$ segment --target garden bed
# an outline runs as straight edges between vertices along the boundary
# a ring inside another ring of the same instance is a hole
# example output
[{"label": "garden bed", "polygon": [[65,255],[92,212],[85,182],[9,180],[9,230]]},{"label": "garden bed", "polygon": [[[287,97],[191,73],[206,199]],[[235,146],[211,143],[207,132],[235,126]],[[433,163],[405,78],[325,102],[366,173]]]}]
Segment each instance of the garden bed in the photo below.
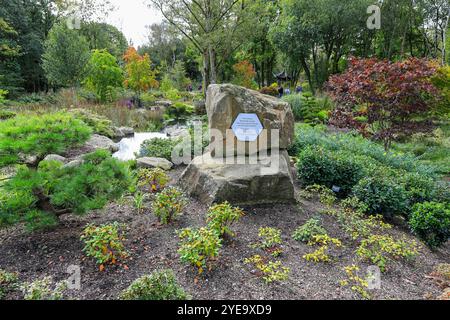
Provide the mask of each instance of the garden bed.
[{"label": "garden bed", "polygon": [[[244,208],[246,214],[234,227],[237,236],[225,242],[216,267],[199,278],[194,268],[181,262],[177,253],[178,245],[177,229],[204,225],[207,207],[192,199],[179,220],[168,226],[161,226],[149,208],[139,215],[131,202],[124,199],[83,217],[71,215],[63,218],[61,224],[52,230],[29,234],[20,225],[0,231],[0,268],[12,272],[18,272],[20,281],[31,281],[51,275],[56,280],[68,279],[66,268],[71,265],[79,265],[81,269],[81,290],[68,291],[68,297],[76,299],[114,299],[136,279],[155,270],[168,268],[173,269],[180,285],[195,299],[361,299],[359,295],[347,287],[341,286],[340,281],[346,279],[344,267],[354,264],[359,265],[364,273],[369,264],[360,261],[355,254],[356,246],[339,227],[335,217],[321,213],[323,224],[330,236],[343,240],[344,248],[334,251],[336,260],[328,264],[316,264],[302,259],[303,255],[313,251],[310,246],[293,240],[291,236],[296,228],[318,214],[324,207],[320,202],[301,200],[298,205],[284,205],[253,208]],[[422,299],[438,297],[443,291],[427,277],[439,263],[450,263],[450,245],[448,244],[434,252],[420,244],[419,254],[413,262],[396,261],[387,272],[382,274],[382,285],[380,290],[371,291],[373,299]],[[126,247],[131,256],[122,265],[108,266],[101,273],[95,261],[84,256],[80,234],[88,223],[100,224],[114,221],[125,223],[127,227]],[[284,253],[277,259],[292,270],[286,283],[266,284],[252,267],[244,263],[244,259],[261,253],[251,245],[258,241],[258,229],[267,226],[282,229]],[[407,241],[418,240],[404,230],[395,227],[387,232],[398,238],[406,237]],[[172,184],[176,183],[183,169],[179,168],[170,172]],[[17,290],[8,294],[7,299],[22,299],[22,293]]]}]

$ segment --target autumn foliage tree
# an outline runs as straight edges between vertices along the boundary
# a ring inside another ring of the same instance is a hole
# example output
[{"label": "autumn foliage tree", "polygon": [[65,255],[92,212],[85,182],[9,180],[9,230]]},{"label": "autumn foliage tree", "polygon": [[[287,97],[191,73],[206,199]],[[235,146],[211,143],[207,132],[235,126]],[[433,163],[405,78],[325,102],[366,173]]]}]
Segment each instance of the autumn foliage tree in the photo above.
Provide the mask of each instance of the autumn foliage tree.
[{"label": "autumn foliage tree", "polygon": [[422,131],[430,127],[430,123],[426,120],[428,113],[432,110],[438,90],[432,83],[430,79],[435,74],[437,65],[427,60],[414,58],[397,62],[381,61],[374,58],[370,59],[361,59],[351,58],[348,69],[344,74],[332,76],[327,85],[327,89],[336,102],[338,106],[334,111],[330,122],[336,126],[356,129],[367,135],[383,142],[387,151],[395,139],[402,136]]},{"label": "autumn foliage tree", "polygon": [[136,94],[139,98],[142,92],[144,92],[152,88],[156,88],[159,86],[159,82],[156,80],[157,70],[152,69],[152,63],[148,54],[142,56],[138,54],[135,48],[131,47],[125,52],[124,59],[126,64],[125,68],[126,72],[125,87],[132,89]]},{"label": "autumn foliage tree", "polygon": [[233,66],[233,69],[235,73],[234,81],[233,82],[238,85],[248,88],[254,88],[255,86],[254,77],[255,79],[256,74],[255,70],[253,66],[249,61],[245,60],[242,61],[237,63]]}]

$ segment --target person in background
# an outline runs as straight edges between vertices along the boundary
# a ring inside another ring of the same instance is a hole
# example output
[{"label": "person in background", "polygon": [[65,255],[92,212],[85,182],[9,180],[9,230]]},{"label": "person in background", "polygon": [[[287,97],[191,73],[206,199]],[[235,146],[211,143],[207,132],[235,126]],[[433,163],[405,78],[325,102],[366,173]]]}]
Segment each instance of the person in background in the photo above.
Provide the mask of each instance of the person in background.
[{"label": "person in background", "polygon": [[278,90],[279,98],[282,98],[284,93],[284,89],[282,85],[280,83]]}]

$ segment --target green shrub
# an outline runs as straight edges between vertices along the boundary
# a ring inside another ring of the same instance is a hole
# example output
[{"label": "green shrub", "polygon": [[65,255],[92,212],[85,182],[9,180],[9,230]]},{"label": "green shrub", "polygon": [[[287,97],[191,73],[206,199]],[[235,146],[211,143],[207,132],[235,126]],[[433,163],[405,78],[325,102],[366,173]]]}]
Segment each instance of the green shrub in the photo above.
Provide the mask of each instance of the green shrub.
[{"label": "green shrub", "polygon": [[67,289],[67,282],[64,281],[54,284],[51,277],[46,277],[44,278],[30,283],[26,283],[22,286],[22,290],[24,295],[24,300],[63,300],[64,296],[64,293]]},{"label": "green shrub", "polygon": [[145,107],[150,107],[154,106],[155,103],[157,99],[155,95],[147,92],[148,93],[143,93],[140,97],[140,98],[142,102]]},{"label": "green shrub", "polygon": [[8,94],[9,93],[8,90],[6,90],[0,89],[0,106],[4,104],[7,100],[6,101],[6,97]]},{"label": "green shrub", "polygon": [[92,130],[82,121],[67,113],[60,112],[56,113],[32,116],[28,115],[19,115],[14,118],[0,122],[0,167],[16,163],[21,161],[21,155],[36,155],[41,159],[50,154],[59,154],[63,153],[69,148],[83,143],[88,140]]},{"label": "green shrub", "polygon": [[3,187],[3,194],[0,198],[0,226],[11,224],[22,221],[28,222],[30,228],[41,227],[44,221],[53,223],[60,215],[72,212],[78,214],[83,214],[91,210],[103,208],[107,202],[118,198],[131,187],[132,183],[131,175],[127,164],[111,157],[110,153],[106,151],[99,151],[85,156],[83,164],[77,167],[66,168],[60,163],[53,161],[42,161],[37,170],[21,167],[15,177],[6,182]]},{"label": "green shrub", "polygon": [[308,93],[300,94],[285,95],[282,99],[290,104],[296,121],[314,124],[325,123],[328,119],[328,113],[332,108],[332,103],[330,98],[326,97],[320,98],[312,96],[312,94]]},{"label": "green shrub", "polygon": [[182,262],[190,264],[197,268],[199,274],[203,274],[207,270],[212,270],[212,262],[218,258],[220,249],[222,248],[222,242],[217,232],[208,228],[193,229],[187,228],[178,232],[178,235],[181,241],[179,245],[178,253]]},{"label": "green shrub", "polygon": [[411,228],[414,233],[432,248],[435,248],[440,246],[448,241],[450,237],[450,205],[446,203],[425,202],[414,206],[409,223]]},{"label": "green shrub", "polygon": [[358,158],[371,165],[382,165],[396,169],[401,169],[410,172],[415,172],[421,175],[426,176],[434,177],[436,172],[437,168],[431,165],[426,165],[417,160],[416,156],[407,152],[403,153],[398,153],[393,151],[389,152],[385,151],[383,146],[358,135],[354,135],[350,133],[344,134],[341,133],[337,134],[328,133],[327,128],[323,126],[312,127],[304,124],[297,124],[295,131],[295,141],[289,152],[293,156],[298,156],[299,152],[309,147],[321,147],[326,150],[331,151],[338,151],[345,152]]},{"label": "green shrub", "polygon": [[353,193],[356,197],[367,205],[370,213],[383,215],[390,218],[394,215],[408,215],[408,194],[403,185],[399,184],[394,178],[382,172],[378,172],[372,176],[361,179],[357,185],[353,189]]},{"label": "green shrub", "polygon": [[318,219],[309,219],[304,225],[300,227],[295,230],[292,236],[294,240],[306,243],[310,242],[314,236],[319,235],[325,235],[328,233],[327,232],[323,227],[320,220]]},{"label": "green shrub", "polygon": [[178,90],[174,88],[167,90],[164,95],[166,99],[170,100],[171,101],[177,101],[181,99],[181,96]]},{"label": "green shrub", "polygon": [[106,224],[100,226],[96,226],[92,224],[88,225],[83,231],[81,238],[85,246],[84,246],[83,250],[87,256],[95,259],[101,270],[103,270],[106,264],[116,265],[118,261],[125,259],[128,255],[124,245],[125,235],[124,227],[115,221],[114,223]]},{"label": "green shrub", "polygon": [[0,269],[0,300],[3,300],[6,295],[11,291],[15,289],[18,281],[18,275],[15,273],[11,273]]},{"label": "green shrub", "polygon": [[[295,94],[291,95],[287,95],[283,96],[282,100],[289,103],[294,114],[295,120],[298,121],[303,121],[304,119],[304,113],[303,106],[302,108],[303,102],[302,95],[298,94]],[[278,96],[278,91],[277,94]]]},{"label": "green shrub", "polygon": [[99,115],[86,109],[73,109],[69,112],[74,115],[75,118],[79,119],[85,123],[91,128],[94,133],[106,136],[111,138],[115,138],[115,133],[111,121],[105,117]]},{"label": "green shrub", "polygon": [[168,224],[176,220],[178,216],[182,213],[187,204],[187,200],[185,196],[181,190],[175,187],[168,187],[160,193],[156,195],[153,204],[153,211],[156,216],[160,222],[164,224]]},{"label": "green shrub", "polygon": [[0,120],[7,120],[13,118],[17,115],[16,113],[8,110],[1,110],[0,108]]},{"label": "green shrub", "polygon": [[145,275],[135,281],[125,290],[121,293],[120,298],[122,300],[134,300],[157,301],[167,300],[171,301],[180,300],[187,300],[189,297],[181,286],[179,286],[172,270],[163,270],[154,272],[150,275]]},{"label": "green shrub", "polygon": [[193,106],[180,102],[176,102],[170,106],[167,107],[165,113],[165,118],[168,120],[174,120],[178,122],[179,121],[185,120],[191,115],[194,113],[195,109]]},{"label": "green shrub", "polygon": [[357,184],[363,174],[363,164],[349,154],[341,152],[334,152],[328,151],[321,147],[308,147],[299,154],[297,165],[299,177],[303,184],[308,185],[312,185],[316,184],[325,186],[329,188],[336,186],[341,189],[341,195],[345,196],[349,194],[354,186]]},{"label": "green shrub", "polygon": [[152,138],[154,139],[146,140],[141,146],[139,157],[153,157],[162,158],[166,159],[170,161],[172,160],[172,153],[174,148],[179,144],[179,140],[166,139],[156,138]]},{"label": "green shrub", "polygon": [[225,234],[232,236],[235,234],[231,231],[231,225],[237,222],[243,215],[244,217],[244,213],[239,207],[233,207],[227,202],[210,207],[207,214],[207,221],[209,229],[215,230],[221,237]]}]

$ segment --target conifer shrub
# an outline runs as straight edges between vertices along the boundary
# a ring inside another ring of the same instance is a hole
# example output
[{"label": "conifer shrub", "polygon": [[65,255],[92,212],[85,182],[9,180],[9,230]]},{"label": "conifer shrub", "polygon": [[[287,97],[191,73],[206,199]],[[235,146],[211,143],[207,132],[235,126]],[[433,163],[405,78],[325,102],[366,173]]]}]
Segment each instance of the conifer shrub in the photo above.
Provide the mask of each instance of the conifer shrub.
[{"label": "conifer shrub", "polygon": [[87,141],[92,131],[89,126],[82,121],[70,114],[62,112],[39,115],[18,115],[11,119],[0,122],[0,167],[22,162],[28,156],[37,156],[40,160],[49,154],[61,154],[71,147],[79,145]]},{"label": "conifer shrub", "polygon": [[127,163],[112,158],[109,152],[102,150],[85,156],[83,164],[78,167],[63,167],[61,163],[53,161],[42,161],[36,170],[25,167],[19,168],[17,175],[7,182],[1,187],[0,206],[0,226],[10,225],[19,222],[26,222],[28,227],[32,230],[50,226],[56,224],[61,215],[70,213],[83,214],[91,210],[104,208],[107,202],[118,198],[132,186],[132,179]]}]

